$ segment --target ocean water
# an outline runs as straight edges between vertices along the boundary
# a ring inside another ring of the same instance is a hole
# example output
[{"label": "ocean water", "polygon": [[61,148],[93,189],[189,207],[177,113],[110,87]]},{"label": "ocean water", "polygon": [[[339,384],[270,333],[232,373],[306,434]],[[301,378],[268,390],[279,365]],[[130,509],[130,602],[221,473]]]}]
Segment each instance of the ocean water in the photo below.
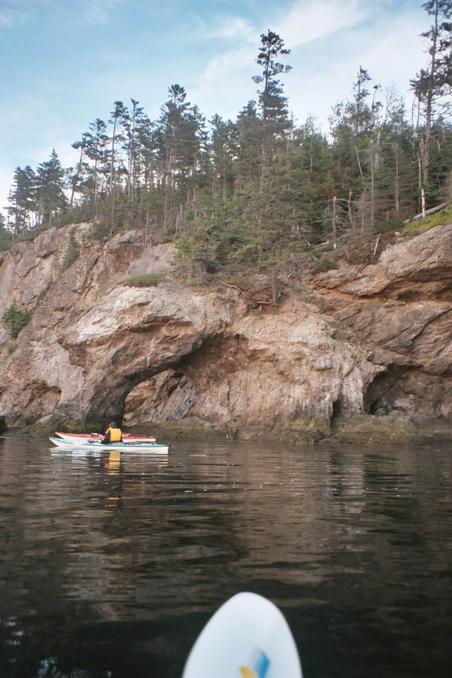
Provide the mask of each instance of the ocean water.
[{"label": "ocean water", "polygon": [[305,678],[352,677],[431,677],[451,675],[452,657],[452,450],[450,446],[363,448],[322,445],[305,450],[246,442],[176,442],[166,457],[109,451],[67,452],[50,447],[50,442],[5,435],[0,441],[0,678],[142,678],[180,678],[186,657],[201,628],[222,602],[238,591],[249,590],[267,596],[280,607],[288,621],[300,652]]}]

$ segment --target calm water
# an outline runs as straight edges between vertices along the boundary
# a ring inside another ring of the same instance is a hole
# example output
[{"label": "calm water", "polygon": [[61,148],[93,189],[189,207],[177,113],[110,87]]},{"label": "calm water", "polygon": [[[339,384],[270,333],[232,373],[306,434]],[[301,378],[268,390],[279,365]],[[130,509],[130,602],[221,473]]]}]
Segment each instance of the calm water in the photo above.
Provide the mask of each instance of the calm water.
[{"label": "calm water", "polygon": [[210,615],[227,597],[241,590],[251,590],[269,596],[285,613],[300,649],[305,677],[441,676],[452,675],[452,448],[444,447],[375,450],[319,448],[309,451],[249,444],[176,443],[167,458],[119,455],[112,452],[72,454],[49,449],[47,442],[16,439],[0,439],[0,678],[54,677],[91,678],[117,677],[179,678],[188,650]]}]

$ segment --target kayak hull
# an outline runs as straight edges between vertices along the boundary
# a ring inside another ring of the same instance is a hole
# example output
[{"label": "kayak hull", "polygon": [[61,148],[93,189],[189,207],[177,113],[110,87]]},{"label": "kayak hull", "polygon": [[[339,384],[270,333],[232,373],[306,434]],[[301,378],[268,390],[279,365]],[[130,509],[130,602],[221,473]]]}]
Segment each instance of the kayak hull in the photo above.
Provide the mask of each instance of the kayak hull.
[{"label": "kayak hull", "polygon": [[[55,436],[69,442],[74,441],[89,441],[98,440],[102,438],[102,434],[96,433],[77,433],[55,432]],[[135,436],[131,434],[123,433],[123,441],[126,442],[152,443],[156,443],[156,438],[152,436]]]},{"label": "kayak hull", "polygon": [[82,439],[69,441],[51,435],[49,439],[56,447],[68,450],[87,450],[108,451],[112,450],[130,453],[152,453],[167,454],[169,449],[167,445],[154,443],[143,443],[129,442],[102,444],[99,440],[86,441]]}]

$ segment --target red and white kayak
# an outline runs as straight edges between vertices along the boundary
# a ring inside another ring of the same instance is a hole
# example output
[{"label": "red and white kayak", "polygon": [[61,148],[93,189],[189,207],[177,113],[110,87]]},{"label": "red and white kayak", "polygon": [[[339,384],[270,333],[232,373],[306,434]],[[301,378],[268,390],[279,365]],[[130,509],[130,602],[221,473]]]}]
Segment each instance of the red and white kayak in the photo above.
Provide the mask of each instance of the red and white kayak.
[{"label": "red and white kayak", "polygon": [[103,444],[101,440],[93,439],[89,441],[85,439],[78,439],[69,441],[56,437],[51,436],[49,439],[55,446],[65,451],[94,450],[105,452],[116,451],[122,451],[130,453],[138,452],[153,453],[159,453],[168,454],[168,445],[162,444],[124,441],[116,443]]},{"label": "red and white kayak", "polygon": [[[55,432],[55,436],[65,441],[70,442],[94,441],[103,438],[103,435],[98,433],[75,433]],[[156,438],[152,436],[140,436],[124,433],[123,434],[123,441],[126,442],[149,443],[156,443]]]}]

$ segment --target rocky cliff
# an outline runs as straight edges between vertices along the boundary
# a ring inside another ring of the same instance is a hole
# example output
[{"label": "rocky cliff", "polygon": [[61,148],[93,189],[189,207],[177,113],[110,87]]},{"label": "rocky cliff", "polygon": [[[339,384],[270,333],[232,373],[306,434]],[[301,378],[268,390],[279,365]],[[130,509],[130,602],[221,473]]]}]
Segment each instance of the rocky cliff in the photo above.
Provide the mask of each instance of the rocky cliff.
[{"label": "rocky cliff", "polygon": [[[128,425],[177,421],[185,425],[219,429],[242,434],[264,433],[314,439],[340,432],[343,421],[378,422],[388,431],[434,420],[452,424],[452,225],[439,226],[413,239],[387,249],[374,266],[347,266],[303,281],[303,287],[285,285],[277,307],[259,302],[229,284],[195,286],[173,274],[178,264],[172,244],[144,245],[141,232],[121,233],[106,243],[90,239],[88,223],[46,231],[30,242],[19,243],[0,257],[0,316],[13,304],[30,309],[31,319],[14,341],[3,322],[0,328],[0,414],[10,426],[49,420],[99,421],[121,416]],[[147,288],[127,285],[129,275],[155,274]],[[67,253],[75,237],[81,253],[69,267]]]}]

